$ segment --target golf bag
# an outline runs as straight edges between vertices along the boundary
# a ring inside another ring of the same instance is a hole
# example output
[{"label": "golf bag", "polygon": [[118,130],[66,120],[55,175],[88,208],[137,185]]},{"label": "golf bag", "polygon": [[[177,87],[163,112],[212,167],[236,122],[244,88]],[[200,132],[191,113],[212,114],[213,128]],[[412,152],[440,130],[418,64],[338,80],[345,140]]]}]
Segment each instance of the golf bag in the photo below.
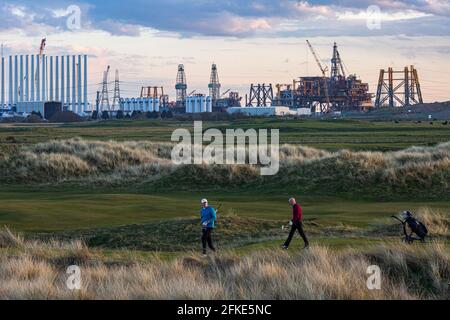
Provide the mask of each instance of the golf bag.
[{"label": "golf bag", "polygon": [[[402,223],[403,227],[403,231],[404,235],[403,241],[407,243],[412,244],[416,240],[423,242],[425,242],[425,238],[428,234],[428,230],[424,224],[413,217],[411,211],[406,211],[402,213],[403,221],[395,216],[391,216]],[[410,232],[407,231],[409,227]]]}]

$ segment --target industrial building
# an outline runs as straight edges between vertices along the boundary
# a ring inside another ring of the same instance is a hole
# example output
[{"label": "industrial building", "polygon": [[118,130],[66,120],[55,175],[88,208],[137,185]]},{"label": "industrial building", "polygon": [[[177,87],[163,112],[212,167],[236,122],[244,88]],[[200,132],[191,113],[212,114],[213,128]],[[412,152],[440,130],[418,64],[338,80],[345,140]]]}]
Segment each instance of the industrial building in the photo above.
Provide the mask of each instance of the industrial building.
[{"label": "industrial building", "polygon": [[161,106],[161,101],[159,98],[147,97],[142,98],[126,98],[120,100],[120,108],[123,112],[127,113],[131,113],[135,111],[148,112],[160,112]]},{"label": "industrial building", "polygon": [[[1,94],[0,96],[2,108],[27,113],[33,111],[41,111],[44,104],[48,102],[60,102],[64,110],[69,110],[82,115],[88,108],[88,81],[87,77],[88,71],[88,55],[49,56],[42,54],[30,55],[14,55],[9,56],[6,63],[5,57],[2,57],[1,66]],[[6,86],[8,89],[8,100],[5,96]],[[6,70],[8,71],[6,78]]]},{"label": "industrial building", "polygon": [[241,98],[238,92],[231,91],[231,89],[230,89],[226,91],[221,95],[221,96],[215,103],[215,105],[213,105],[213,110],[219,112],[225,112],[227,108],[236,107],[241,107],[241,103],[242,97]]},{"label": "industrial building", "polygon": [[195,95],[188,96],[185,101],[186,109],[186,113],[210,113],[213,111],[212,102],[212,97],[210,96],[206,96],[202,94],[193,94]]},{"label": "industrial building", "polygon": [[244,114],[248,116],[282,116],[297,115],[296,111],[292,110],[288,107],[270,106],[261,106],[259,107],[232,107],[227,109],[227,113],[232,114]]},{"label": "industrial building", "polygon": [[323,66],[321,60],[308,40],[307,43],[322,73],[322,76],[306,77],[301,77],[290,84],[280,84],[276,85],[277,90],[276,95],[273,95],[272,88],[266,89],[265,87],[261,88],[262,92],[256,91],[256,98],[252,87],[250,95],[250,105],[255,99],[263,99],[265,104],[270,100],[272,106],[286,106],[294,109],[303,108],[309,108],[315,113],[328,113],[334,111],[361,110],[365,110],[373,105],[372,100],[372,94],[369,93],[369,87],[367,83],[363,83],[356,75],[347,75],[345,66],[339,52],[336,42],[333,47],[333,53],[331,61],[331,71],[329,77],[327,74],[328,68]]}]

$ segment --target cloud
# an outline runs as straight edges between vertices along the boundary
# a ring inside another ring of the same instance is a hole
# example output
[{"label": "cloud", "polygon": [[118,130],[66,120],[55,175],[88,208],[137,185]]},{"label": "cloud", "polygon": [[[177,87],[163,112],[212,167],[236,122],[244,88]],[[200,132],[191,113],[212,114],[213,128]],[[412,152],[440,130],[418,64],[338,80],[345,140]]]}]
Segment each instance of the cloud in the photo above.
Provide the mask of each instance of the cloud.
[{"label": "cloud", "polygon": [[[308,35],[315,36],[348,35],[373,36],[373,31],[367,29],[365,21],[369,18],[367,8],[371,5],[377,5],[381,10],[381,22],[386,23],[378,34],[403,34],[414,35],[426,34],[433,35],[437,33],[444,34],[450,32],[450,0],[374,0],[309,1],[301,0],[235,0],[223,1],[201,0],[151,0],[145,1],[137,0],[119,1],[81,0],[76,3],[82,10],[82,27],[86,30],[99,30],[120,36],[140,36],[144,30],[165,33],[173,33],[183,37],[202,36],[242,37],[264,36],[271,37],[276,36],[287,37]],[[65,30],[65,21],[67,17],[67,6],[72,5],[73,1],[42,0],[38,2],[29,0],[17,0],[13,3],[7,0],[0,8],[0,19],[5,22],[0,28],[17,29],[28,34],[59,32]]]}]

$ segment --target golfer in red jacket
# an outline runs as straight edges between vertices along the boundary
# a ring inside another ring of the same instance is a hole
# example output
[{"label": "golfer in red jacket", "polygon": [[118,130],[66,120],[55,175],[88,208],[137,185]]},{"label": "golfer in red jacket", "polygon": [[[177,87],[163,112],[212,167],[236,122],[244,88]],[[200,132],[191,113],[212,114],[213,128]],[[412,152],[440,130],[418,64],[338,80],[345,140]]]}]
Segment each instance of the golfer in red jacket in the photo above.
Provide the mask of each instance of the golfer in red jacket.
[{"label": "golfer in red jacket", "polygon": [[293,218],[290,224],[292,227],[288,238],[282,248],[287,250],[291,242],[296,230],[298,230],[300,235],[302,238],[305,244],[305,248],[309,248],[309,243],[307,238],[303,230],[303,225],[302,220],[303,222],[302,210],[301,205],[297,204],[296,199],[292,198],[290,199],[289,200],[289,204],[293,206]]}]

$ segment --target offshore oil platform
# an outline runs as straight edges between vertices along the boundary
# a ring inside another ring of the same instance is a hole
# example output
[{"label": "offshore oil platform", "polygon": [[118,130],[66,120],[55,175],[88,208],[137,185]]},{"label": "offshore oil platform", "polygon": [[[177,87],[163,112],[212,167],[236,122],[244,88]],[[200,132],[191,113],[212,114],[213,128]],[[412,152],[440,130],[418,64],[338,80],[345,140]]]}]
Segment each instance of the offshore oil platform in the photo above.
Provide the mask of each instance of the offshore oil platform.
[{"label": "offshore oil platform", "polygon": [[[276,94],[272,97],[271,106],[285,106],[292,109],[305,108],[310,108],[312,112],[319,113],[327,113],[337,111],[349,111],[358,110],[362,111],[373,107],[372,99],[373,95],[369,92],[369,87],[368,83],[364,83],[353,74],[347,75],[346,68],[339,52],[337,44],[334,43],[332,59],[331,60],[331,70],[326,66],[323,65],[319,56],[307,39],[307,44],[314,57],[317,64],[323,76],[301,77],[290,84],[276,84]],[[264,85],[259,85],[257,90],[261,90],[261,96],[267,96],[267,92],[273,90]],[[252,96],[248,102],[247,100],[247,105],[253,105]],[[259,92],[252,95],[256,99],[260,97]],[[329,75],[326,74],[330,71]]]}]

